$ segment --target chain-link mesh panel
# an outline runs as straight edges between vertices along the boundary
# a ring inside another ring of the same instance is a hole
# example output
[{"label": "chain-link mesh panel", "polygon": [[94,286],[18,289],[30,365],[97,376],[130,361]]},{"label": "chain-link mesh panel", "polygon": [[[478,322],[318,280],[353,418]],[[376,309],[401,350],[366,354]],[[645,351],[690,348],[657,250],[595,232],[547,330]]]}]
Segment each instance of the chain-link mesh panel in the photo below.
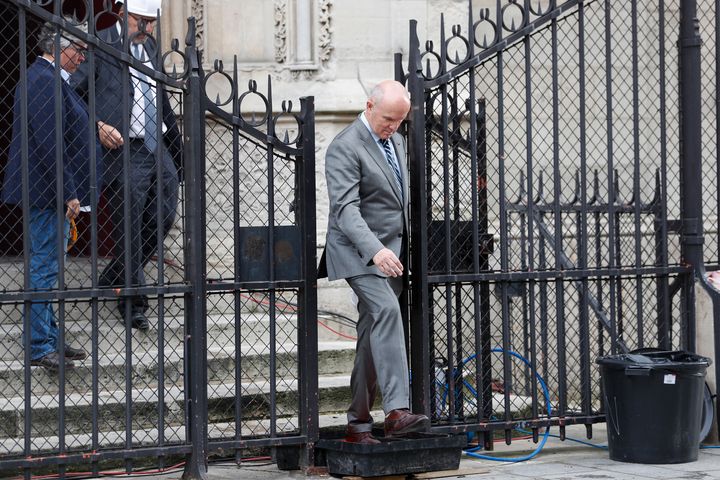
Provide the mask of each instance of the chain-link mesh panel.
[{"label": "chain-link mesh panel", "polygon": [[[437,286],[433,288],[431,319],[433,331],[432,363],[435,373],[435,381],[432,388],[433,418],[436,422],[463,421],[526,420],[546,416],[547,408],[540,383],[533,378],[531,366],[547,386],[554,415],[592,415],[601,411],[600,377],[594,359],[613,352],[612,340],[592,307],[583,313],[581,296],[585,290],[599,299],[615,294],[622,298],[618,306],[618,332],[633,349],[655,345],[658,329],[656,317],[643,312],[655,311],[660,307],[654,298],[637,301],[636,289],[653,290],[668,278],[649,278],[612,280],[595,278],[575,281],[544,281],[515,285],[509,293],[508,307],[504,312],[499,296],[501,285],[495,284],[483,291],[480,284]],[[670,348],[682,348],[685,340],[676,326]],[[676,314],[679,306],[675,304],[670,306]],[[591,396],[583,397],[584,387]]]},{"label": "chain-link mesh panel", "polygon": [[[298,290],[269,289],[249,290],[221,286],[225,282],[270,282],[274,280],[299,280],[299,231],[297,213],[297,176],[296,159],[272,150],[245,135],[222,120],[208,122],[206,140],[207,162],[207,276],[223,290],[208,295],[209,331],[213,331],[208,360],[208,394],[211,416],[210,440],[239,440],[297,433],[300,427],[298,390],[300,386],[298,354]],[[271,237],[276,247],[270,251]],[[271,270],[267,264],[280,265]],[[270,262],[270,253],[276,260]]]},{"label": "chain-link mesh panel", "polygon": [[59,452],[59,434],[65,437],[63,447],[68,452],[92,449],[129,448],[149,445],[183,443],[185,436],[183,365],[183,299],[166,297],[161,305],[153,305],[148,312],[152,325],[148,333],[125,328],[121,320],[114,316],[115,301],[76,300],[52,304],[54,311],[67,313],[58,319],[68,345],[86,349],[87,359],[75,362],[74,368],[66,370],[64,383],[59,382],[58,373],[42,368],[25,366],[23,359],[23,305],[4,303],[0,306],[3,317],[15,322],[2,322],[1,333],[0,362],[3,372],[1,409],[4,420],[0,457],[22,454],[27,421],[31,429],[29,435],[32,454]]}]

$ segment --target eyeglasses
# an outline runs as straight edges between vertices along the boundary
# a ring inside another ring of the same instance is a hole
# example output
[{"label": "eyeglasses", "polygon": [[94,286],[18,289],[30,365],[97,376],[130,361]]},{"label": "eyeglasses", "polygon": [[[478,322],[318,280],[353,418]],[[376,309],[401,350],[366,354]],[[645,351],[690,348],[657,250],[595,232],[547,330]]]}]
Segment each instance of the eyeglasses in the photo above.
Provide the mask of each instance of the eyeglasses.
[{"label": "eyeglasses", "polygon": [[88,51],[86,47],[78,45],[73,43],[71,46],[75,52],[79,55],[83,57],[87,57],[87,55]]},{"label": "eyeglasses", "polygon": [[146,24],[148,25],[153,24],[157,21],[157,17],[146,17],[130,13],[127,14],[139,22],[142,21]]}]

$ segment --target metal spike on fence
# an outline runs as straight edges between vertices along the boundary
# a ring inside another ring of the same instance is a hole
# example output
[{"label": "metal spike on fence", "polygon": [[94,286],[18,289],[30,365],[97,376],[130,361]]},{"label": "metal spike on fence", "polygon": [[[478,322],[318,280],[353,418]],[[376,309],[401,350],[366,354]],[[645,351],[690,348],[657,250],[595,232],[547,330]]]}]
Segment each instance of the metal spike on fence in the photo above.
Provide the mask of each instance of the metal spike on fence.
[{"label": "metal spike on fence", "polygon": [[289,130],[285,130],[284,138],[283,142],[286,144],[289,144],[290,142],[288,131]]}]

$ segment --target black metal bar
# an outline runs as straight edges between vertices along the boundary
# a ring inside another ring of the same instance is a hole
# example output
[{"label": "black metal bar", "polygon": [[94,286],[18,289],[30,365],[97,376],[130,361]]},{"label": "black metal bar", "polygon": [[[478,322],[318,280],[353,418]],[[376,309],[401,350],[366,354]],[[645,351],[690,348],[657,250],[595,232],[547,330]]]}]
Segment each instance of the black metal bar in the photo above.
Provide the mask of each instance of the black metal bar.
[{"label": "black metal bar", "polygon": [[[665,267],[669,264],[668,255],[667,201],[667,164],[665,130],[664,95],[664,67],[661,67],[661,108],[661,116],[660,120],[661,130],[661,169],[659,185],[661,199],[658,205],[654,221],[656,254],[656,266]],[[671,309],[672,297],[670,291],[668,274],[656,277],[657,318],[656,322],[657,328],[657,344],[659,348],[670,351],[672,343],[672,322]]]},{"label": "black metal bar", "polygon": [[[447,273],[452,271],[452,250],[451,246],[452,232],[450,203],[451,199],[450,159],[449,148],[449,102],[448,83],[440,85],[441,105],[440,124],[442,139],[442,157],[443,175],[442,179],[443,191],[443,210],[442,214],[444,234],[443,239],[443,246],[445,262],[444,269]],[[448,367],[453,363],[455,355],[453,333],[453,301],[452,283],[448,283],[444,286],[445,334],[445,342]],[[448,384],[449,399],[448,404],[448,417],[451,422],[456,420],[456,398],[457,389],[455,375],[451,374],[445,376]],[[441,14],[440,31],[440,41],[441,49],[440,68],[444,69],[447,63],[444,15]],[[448,372],[452,371],[449,367]]]},{"label": "black metal bar", "polygon": [[[479,129],[479,105],[476,100],[476,82],[475,69],[471,68],[468,73],[469,95],[467,102],[467,107],[469,111],[469,134],[468,138],[471,170],[471,189],[472,245],[479,245],[480,237],[480,211],[481,207],[480,200],[481,165],[478,157]],[[483,342],[483,319],[490,307],[484,303],[483,288],[478,282],[473,282],[473,298],[475,307],[473,313],[475,360],[475,382],[477,413],[477,418],[481,419],[488,403],[492,406],[492,397],[488,400],[485,386],[491,385],[491,377],[486,381],[487,373],[490,369],[484,365],[485,348]],[[468,57],[474,56],[475,45],[472,0],[468,0],[468,30],[469,44]],[[473,247],[473,273],[478,273],[487,267],[481,258],[479,249]]]},{"label": "black metal bar", "polygon": [[[658,21],[659,29],[658,42],[659,64],[659,112],[660,142],[659,203],[657,207],[655,218],[656,238],[656,262],[658,266],[665,266],[669,265],[668,242],[668,236],[669,230],[667,214],[668,205],[667,144],[666,94],[665,29],[665,0],[658,0]],[[672,342],[671,334],[672,330],[671,301],[668,276],[660,276],[657,281],[658,317],[657,322],[658,334],[658,347],[670,351]],[[716,35],[720,35],[720,28],[716,28]],[[716,15],[720,15],[716,6]]]},{"label": "black metal bar", "polygon": [[[277,436],[277,350],[276,331],[277,323],[276,290],[273,286],[268,292],[269,300],[269,306],[268,310],[269,320],[269,384],[270,390],[269,394],[270,408],[270,438]],[[269,281],[274,284],[275,276],[275,250],[274,246],[275,214],[275,169],[274,164],[275,156],[272,144],[268,143],[266,152],[267,170],[267,211],[268,215],[267,228],[268,261]],[[268,139],[275,136],[273,116],[269,110],[267,117],[267,123]],[[268,75],[268,104],[272,107],[272,88],[270,75]]]},{"label": "black metal bar", "polygon": [[[551,270],[545,271],[521,272],[489,272],[476,275],[470,274],[438,275],[428,275],[428,283],[437,284],[452,282],[470,283],[474,281],[488,281],[499,282],[504,281],[511,282],[531,279],[538,280],[564,280],[581,279],[587,277],[604,277],[608,276],[620,278],[634,277],[639,275],[648,276],[654,276],[666,274],[680,274],[689,272],[690,268],[682,265],[663,267],[650,266],[637,268],[628,267],[623,269],[613,268],[592,269],[582,270],[578,269],[558,271]],[[541,232],[546,227],[537,227]],[[560,252],[562,258],[564,253]]]},{"label": "black metal bar", "polygon": [[[632,114],[633,154],[634,158],[633,165],[633,180],[634,218],[635,226],[634,233],[635,265],[642,265],[642,259],[641,204],[642,205],[640,175],[641,177],[640,148],[639,73],[638,58],[638,9],[637,0],[631,0],[631,25],[632,89]],[[638,278],[635,287],[636,296],[637,344],[638,348],[644,348],[644,324],[642,279]]]},{"label": "black metal bar", "polygon": [[[526,169],[525,200],[527,204],[527,210],[524,214],[527,224],[527,259],[522,269],[530,271],[535,270],[535,222],[534,215],[530,214],[534,208],[534,174],[533,151],[533,132],[532,123],[533,119],[532,84],[532,62],[531,37],[527,36],[524,41],[525,100],[526,104],[525,110],[526,118],[525,128],[526,132]],[[532,400],[532,417],[537,418],[539,413],[538,408],[537,382],[535,380],[537,373],[537,366],[536,362],[537,354],[536,323],[537,317],[535,291],[536,281],[530,281],[528,287],[528,295],[523,297],[524,314],[529,330],[529,341],[527,358],[532,366],[527,371],[526,380]],[[537,430],[533,430],[533,435],[537,435]],[[525,233],[525,227],[521,231]]]},{"label": "black metal bar", "polygon": [[[665,0],[658,0],[658,9],[659,39],[658,43],[659,61],[659,110],[660,144],[659,198],[655,217],[656,243],[656,266],[665,266],[669,265],[668,242],[669,227],[667,215],[668,205],[668,186],[667,141],[666,96],[665,27]],[[657,299],[658,303],[657,312],[657,341],[659,348],[669,351],[672,347],[672,320],[671,311],[672,297],[669,285],[669,276],[657,276]],[[716,27],[716,34],[720,34],[720,29]],[[719,14],[716,6],[716,15]]]},{"label": "black metal bar", "polygon": [[[585,3],[580,1],[579,6],[578,18],[579,86],[579,131],[580,153],[580,201],[581,209],[578,220],[579,237],[578,242],[578,262],[581,269],[586,269],[588,265],[588,230],[587,219],[588,215],[587,206],[588,201],[587,188],[586,116],[585,22]],[[580,330],[579,334],[581,358],[581,390],[582,412],[589,415],[592,409],[591,368],[589,306],[589,283],[587,279],[582,279],[580,286],[580,300],[579,305],[580,313]]]},{"label": "black metal bar", "polygon": [[[243,393],[242,382],[242,364],[243,360],[242,349],[242,327],[243,323],[241,293],[241,288],[233,288],[234,304],[234,316],[235,322],[234,329],[235,351],[234,366],[236,379],[235,384],[234,421],[235,431],[234,437],[236,441],[242,440],[243,403],[242,398]],[[243,266],[240,233],[241,220],[240,203],[240,160],[239,129],[237,125],[228,125],[232,130],[233,192],[233,214],[234,226],[233,230],[234,242],[234,280],[240,280]],[[237,54],[233,59],[233,73],[232,84],[235,88],[238,84],[238,69]],[[233,117],[239,116],[239,101],[238,96],[235,92],[232,103],[232,113]],[[236,449],[235,456],[237,464],[241,463],[242,459],[241,452]]]},{"label": "black metal bar", "polygon": [[192,451],[187,457],[183,479],[207,479],[207,453],[208,449],[207,426],[207,342],[206,295],[205,278],[206,274],[205,189],[204,183],[205,167],[205,97],[202,80],[204,75],[195,43],[195,20],[192,16],[188,21],[185,53],[190,69],[186,91],[183,96],[184,114],[184,155],[187,210],[187,227],[185,251],[186,279],[193,288],[191,292],[185,295],[186,347],[186,358],[190,359],[185,381],[187,400],[186,418],[189,432],[189,440],[193,447]]},{"label": "black metal bar", "polygon": [[[454,310],[455,323],[454,330],[455,359],[453,363],[458,366],[458,374],[464,378],[463,365],[463,317],[464,313],[462,300],[463,296],[463,286],[455,283],[453,295],[455,301]],[[452,168],[452,188],[453,196],[452,205],[453,209],[451,218],[446,222],[449,227],[462,221],[460,188],[460,148],[457,142],[452,142],[451,164]],[[460,104],[457,78],[452,84],[452,95],[451,112],[452,126],[448,125],[448,131],[459,132],[461,128],[461,120],[462,110]],[[464,387],[460,384],[456,401],[456,414],[460,418],[464,418]]]},{"label": "black metal bar", "polygon": [[[7,303],[15,303],[30,300],[60,300],[83,299],[89,296],[97,296],[98,299],[110,300],[125,296],[143,295],[159,293],[166,295],[181,294],[191,290],[187,285],[176,284],[162,287],[152,287],[122,288],[113,291],[105,289],[67,289],[62,291],[42,292],[34,292],[28,291],[8,293],[0,293],[0,302]],[[295,284],[296,282],[287,282]]]},{"label": "black metal bar", "polygon": [[[131,207],[130,146],[129,141],[122,144],[122,173],[123,179],[122,183],[123,227],[123,261],[125,266],[123,284],[127,286],[133,285],[131,264],[133,266],[132,253],[132,220]],[[122,314],[125,326],[125,408],[125,449],[132,449],[132,367],[133,363],[132,338],[132,296],[123,296],[121,291],[124,306]],[[122,53],[128,54],[130,48],[128,13],[127,9],[123,9],[123,24]],[[121,75],[123,99],[130,99],[131,74],[128,68],[121,68]],[[129,101],[123,101],[121,107],[123,119],[130,119],[132,107]],[[121,134],[123,139],[129,139],[130,121],[122,121],[121,126]],[[125,468],[128,473],[132,471],[132,460],[128,458],[125,462]]]},{"label": "black metal bar", "polygon": [[[93,451],[98,451],[100,447],[99,438],[100,420],[99,405],[100,398],[99,375],[100,370],[99,365],[99,301],[97,295],[91,295],[91,382],[92,408],[91,417],[91,447]],[[90,275],[91,289],[98,289],[98,261],[99,255],[98,244],[99,240],[98,227],[99,190],[97,165],[99,160],[96,147],[89,149],[91,187],[90,192],[90,250],[91,270]],[[96,80],[95,75],[89,75],[88,80],[88,145],[94,145],[97,137],[96,94]],[[96,35],[95,13],[94,2],[88,2],[88,35]],[[96,50],[93,44],[87,43],[88,52],[86,60],[89,72],[96,72]],[[97,461],[93,461],[91,466],[93,475],[97,476],[99,471],[99,465]]]},{"label": "black metal bar", "polygon": [[549,426],[585,425],[605,422],[605,415],[593,415],[583,416],[579,415],[560,418],[521,420],[515,421],[499,421],[464,424],[439,425],[432,427],[431,433],[454,434],[462,434],[468,432],[495,432],[501,430],[511,430],[521,427],[521,428],[540,429]]},{"label": "black metal bar", "polygon": [[81,465],[89,463],[94,464],[107,460],[123,460],[131,458],[151,458],[160,455],[177,455],[190,453],[192,449],[192,445],[173,445],[162,448],[152,447],[139,447],[131,449],[121,449],[102,451],[73,452],[62,455],[55,455],[9,459],[3,459],[2,464],[3,468],[11,469],[20,468],[26,469],[27,471],[55,465]]},{"label": "black metal bar", "polygon": [[[498,171],[500,226],[501,264],[501,271],[509,271],[509,254],[508,250],[509,240],[508,215],[506,207],[507,199],[505,153],[505,137],[504,130],[505,126],[504,111],[504,56],[501,51],[497,57],[497,84],[498,90],[497,101],[498,133]],[[509,421],[511,417],[510,385],[512,380],[512,361],[509,353],[511,333],[510,328],[510,302],[508,282],[501,282],[500,286],[502,326],[502,345],[503,383],[506,387],[504,391],[504,404],[503,408],[505,421]],[[510,442],[510,430],[505,431],[506,443]]]},{"label": "black metal bar", "polygon": [[[62,86],[63,80],[61,75],[62,63],[61,37],[63,30],[56,24],[54,28],[55,33],[53,54],[54,62],[54,132],[56,179],[56,196],[55,200],[56,208],[56,236],[55,240],[57,260],[57,285],[54,289],[60,291],[64,289],[65,279],[65,239],[64,228],[66,219],[65,212],[64,188],[65,142],[64,136],[63,99]],[[58,450],[61,456],[66,453],[65,422],[65,393],[66,365],[64,361],[60,361],[58,375],[58,440],[59,446]],[[61,299],[57,304],[56,319],[58,334],[57,343],[58,349],[65,344],[65,329],[64,320],[65,314],[64,303]],[[55,16],[62,17],[60,2],[55,2],[54,10]],[[64,476],[64,466],[60,466],[58,474]]]},{"label": "black metal bar", "polygon": [[408,144],[411,188],[410,192],[413,209],[411,217],[411,236],[413,240],[411,255],[411,281],[412,297],[410,330],[411,344],[410,359],[411,369],[414,373],[411,388],[413,412],[431,415],[430,391],[431,381],[430,359],[432,354],[430,344],[429,306],[428,267],[427,259],[428,249],[427,235],[428,221],[427,181],[426,168],[428,160],[425,156],[425,100],[419,44],[417,33],[417,21],[411,19],[410,26],[408,80],[407,84],[411,97],[411,103]]},{"label": "black metal bar", "polygon": [[[561,259],[563,255],[563,245],[562,241],[563,223],[561,207],[562,201],[561,194],[559,120],[559,77],[558,54],[558,36],[557,19],[552,19],[551,24],[552,94],[553,156],[553,194],[554,246],[555,270],[559,271],[563,269]],[[565,314],[565,295],[563,280],[555,279],[555,293],[557,318],[556,325],[558,360],[558,416],[564,416],[567,406],[567,380]],[[561,439],[564,435],[564,427],[560,426],[560,433]]]},{"label": "black metal bar", "polygon": [[308,437],[300,435],[296,436],[269,437],[257,438],[253,438],[240,441],[231,440],[215,441],[208,442],[208,452],[217,452],[221,453],[237,449],[246,449],[256,447],[269,447],[280,446],[301,445],[309,443]]},{"label": "black metal bar", "polygon": [[[607,207],[608,229],[609,236],[608,243],[608,250],[609,267],[615,267],[616,236],[615,231],[615,208],[616,202],[614,178],[614,155],[612,134],[613,130],[613,104],[612,69],[611,0],[605,0],[604,4],[605,20],[605,33],[606,107],[607,118],[606,122],[607,136],[607,167],[608,189]],[[616,306],[616,289],[617,279],[611,276],[609,289],[611,353],[617,353]]]},{"label": "black metal bar", "polygon": [[300,380],[299,385],[300,407],[299,412],[301,432],[308,439],[304,446],[306,452],[300,457],[304,467],[311,467],[314,463],[314,443],[319,437],[318,355],[317,333],[317,274],[316,263],[317,241],[316,237],[315,132],[314,97],[302,97],[301,104],[302,126],[303,130],[302,139],[304,153],[297,174],[300,178],[301,220],[303,235],[303,273],[304,285],[299,291],[300,303],[299,307],[298,350]]},{"label": "black metal bar", "polygon": [[[701,47],[702,43],[700,35],[696,0],[687,0],[681,3],[680,14],[680,33],[678,42],[680,62],[680,157],[680,182],[681,192],[680,199],[682,228],[681,243],[681,255],[683,260],[693,267],[695,277],[702,278],[704,273],[703,243],[704,239],[702,203],[702,159]],[[696,343],[695,334],[695,312],[693,279],[689,276],[687,280],[687,296],[684,300],[688,350],[694,351]],[[716,322],[715,327],[717,345],[720,345],[720,322]],[[716,365],[716,372],[720,373],[720,368]]]},{"label": "black metal bar", "polygon": [[[31,359],[30,347],[31,343],[31,304],[30,300],[25,300],[23,306],[23,318],[24,398],[23,404],[25,413],[24,417],[23,450],[26,457],[30,456],[32,451],[32,378],[30,365]],[[27,47],[27,18],[25,9],[21,8],[18,11],[18,26],[20,50],[18,62],[20,71],[18,89],[20,96],[20,121],[22,126],[27,126],[28,122]],[[30,212],[29,183],[29,133],[27,128],[21,128],[22,211]],[[23,264],[24,270],[23,287],[26,292],[30,289],[30,235],[29,216],[26,212],[23,216]],[[24,466],[24,477],[30,479],[32,472],[30,468]]]}]

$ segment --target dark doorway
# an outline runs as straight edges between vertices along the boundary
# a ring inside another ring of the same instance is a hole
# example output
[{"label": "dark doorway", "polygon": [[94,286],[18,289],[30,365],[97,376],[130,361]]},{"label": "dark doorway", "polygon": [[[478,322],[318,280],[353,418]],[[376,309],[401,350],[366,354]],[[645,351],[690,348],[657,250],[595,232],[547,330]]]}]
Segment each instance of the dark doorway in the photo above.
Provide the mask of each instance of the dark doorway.
[{"label": "dark doorway", "polygon": [[[8,5],[0,4],[0,17],[4,22],[1,28],[0,37],[4,40],[0,45],[0,105],[0,186],[4,178],[4,172],[8,159],[8,153],[12,132],[14,92],[19,79],[20,60],[19,39],[19,27],[17,9]],[[0,256],[13,256],[22,254],[22,215],[19,208],[0,203]],[[28,15],[26,24],[27,34],[27,57],[22,60],[28,64],[37,54],[34,40],[41,23],[34,17]]]}]

